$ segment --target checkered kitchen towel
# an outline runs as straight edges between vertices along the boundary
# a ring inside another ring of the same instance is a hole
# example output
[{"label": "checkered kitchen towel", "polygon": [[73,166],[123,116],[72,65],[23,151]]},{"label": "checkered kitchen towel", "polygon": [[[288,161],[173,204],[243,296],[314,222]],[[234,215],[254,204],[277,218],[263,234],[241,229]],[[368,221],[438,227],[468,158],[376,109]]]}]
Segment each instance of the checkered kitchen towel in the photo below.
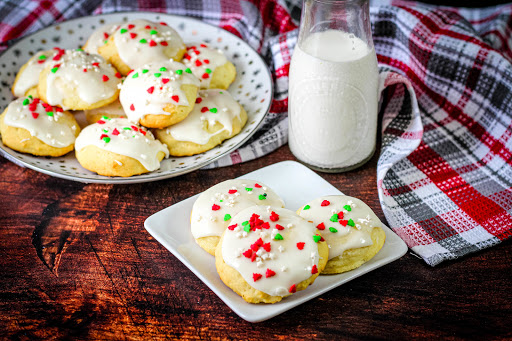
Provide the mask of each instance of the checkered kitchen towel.
[{"label": "checkered kitchen towel", "polygon": [[[385,78],[381,104],[383,143],[377,171],[379,197],[389,224],[411,249],[432,266],[496,244],[512,235],[512,45],[512,5],[475,10],[457,10],[449,8],[436,8],[417,3],[383,0],[372,3],[371,12],[375,45],[380,65],[381,76]],[[258,158],[276,149],[287,142],[287,87],[289,63],[297,35],[295,18],[300,11],[297,0],[199,1],[195,0],[179,1],[112,1],[59,0],[55,1],[0,2],[0,50],[8,45],[7,40],[19,37],[58,21],[91,14],[130,10],[147,10],[191,16],[222,27],[241,37],[262,54],[273,69],[276,86],[272,108],[263,128],[243,147],[211,166],[223,166]]]}]

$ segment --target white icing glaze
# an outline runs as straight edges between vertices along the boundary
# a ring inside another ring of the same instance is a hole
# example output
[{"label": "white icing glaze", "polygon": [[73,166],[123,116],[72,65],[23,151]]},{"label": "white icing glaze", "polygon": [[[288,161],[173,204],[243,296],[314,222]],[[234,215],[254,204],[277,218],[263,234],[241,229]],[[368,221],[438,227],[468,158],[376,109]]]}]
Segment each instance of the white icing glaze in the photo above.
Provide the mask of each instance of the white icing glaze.
[{"label": "white icing glaze", "polygon": [[158,114],[171,115],[163,110],[168,104],[181,105],[190,105],[184,93],[181,89],[181,85],[188,84],[199,86],[199,82],[196,77],[191,74],[184,71],[187,68],[182,64],[171,60],[148,64],[134,70],[129,74],[120,88],[120,101],[129,119],[137,123],[141,118],[148,114]]},{"label": "white icing glaze", "polygon": [[229,61],[228,60],[220,49],[214,49],[203,43],[198,44],[187,45],[187,52],[184,56],[182,62],[191,69],[193,73],[200,81],[202,89],[208,89],[210,83],[212,74],[215,69],[216,68],[225,64]]},{"label": "white icing glaze", "polygon": [[62,122],[62,109],[50,106],[37,98],[33,99],[27,98],[20,98],[10,103],[4,117],[4,123],[9,126],[25,129],[29,131],[31,135],[37,138],[48,145],[59,148],[67,147],[75,142],[75,136],[76,126],[72,127]]},{"label": "white icing glaze", "polygon": [[64,53],[64,50],[58,48],[54,48],[54,49],[46,51],[41,51],[37,53],[31,58],[29,60],[25,68],[19,75],[14,86],[13,91],[14,95],[18,97],[23,97],[28,90],[33,87],[37,85],[39,81],[39,75],[42,70],[51,63],[53,62],[53,58],[58,54]]},{"label": "white icing glaze", "polygon": [[[195,106],[190,114],[182,121],[167,128],[166,133],[172,135],[173,138],[179,141],[189,141],[202,145],[207,144],[211,137],[223,131],[227,131],[232,135],[233,127],[233,120],[236,118],[240,119],[240,114],[241,110],[240,106],[226,90],[213,89],[209,90],[203,90],[199,91]],[[218,122],[222,124],[223,128],[214,133],[209,133],[206,128],[214,125]]]},{"label": "white icing glaze", "polygon": [[114,41],[119,55],[123,62],[132,69],[136,68],[148,63],[167,60],[172,56],[176,55],[178,51],[185,48],[183,41],[176,31],[165,24],[152,22],[147,20],[135,20],[121,26],[114,34]]},{"label": "white icing glaze", "polygon": [[113,23],[105,25],[100,27],[93,32],[89,38],[85,47],[84,48],[85,51],[92,54],[98,54],[98,48],[104,45],[108,39],[115,31],[119,29],[121,23]]},{"label": "white icing glaze", "polygon": [[62,101],[68,96],[60,85],[62,83],[76,88],[79,98],[86,103],[92,104],[97,102],[114,96],[117,90],[117,86],[120,82],[121,75],[99,55],[90,54],[81,50],[66,50],[65,54],[58,60],[51,63],[52,71],[48,74],[47,81],[47,92],[46,96],[49,104],[63,106]]},{"label": "white icing glaze", "polygon": [[[318,245],[312,237],[317,233],[314,225],[301,218],[292,211],[282,208],[271,208],[270,213],[264,206],[253,206],[243,210],[234,218],[224,235],[222,245],[222,256],[226,264],[237,270],[247,282],[250,285],[256,289],[273,296],[286,296],[292,292],[291,287],[309,278],[317,269],[319,260]],[[245,225],[249,231],[244,230],[244,222],[250,220],[254,213],[264,222],[259,228],[253,221]],[[278,215],[278,221],[270,220],[273,213]],[[268,268],[276,274],[267,277]],[[264,245],[258,247],[257,241],[261,238]],[[275,239],[279,234],[283,240]],[[264,225],[268,223],[269,229]],[[261,275],[261,278],[254,277]],[[291,227],[286,227],[289,223]],[[303,243],[299,247],[298,243]]]},{"label": "white icing glaze", "polygon": [[[210,236],[221,236],[227,226],[231,223],[231,219],[240,211],[251,206],[258,205],[280,207],[284,207],[284,203],[280,197],[272,190],[260,182],[246,179],[234,179],[222,182],[210,188],[201,194],[196,201],[193,206],[191,218],[191,231],[195,239]],[[218,210],[213,210],[214,205],[218,206]],[[228,215],[232,218],[228,220],[226,215]]]},{"label": "white icing glaze", "polygon": [[[309,209],[301,209],[299,215],[305,219],[312,222],[316,226],[324,223],[324,230],[320,231],[330,248],[329,259],[339,256],[346,250],[372,245],[371,232],[373,228],[383,226],[379,219],[367,205],[359,199],[348,196],[325,196],[316,199],[308,203]],[[343,212],[343,218],[332,216],[340,212]],[[329,202],[328,205],[322,206],[323,201]],[[355,225],[350,227],[350,219]],[[350,206],[350,212],[345,207],[346,205]],[[337,221],[330,221],[331,218]],[[335,230],[328,229],[333,227]]]},{"label": "white icing glaze", "polygon": [[88,116],[99,114],[114,115],[120,117],[126,117],[126,114],[119,100],[116,100],[108,105],[98,108],[90,110],[84,110],[85,115]]},{"label": "white icing glaze", "polygon": [[136,125],[124,118],[111,119],[105,118],[96,123],[85,127],[77,138],[75,144],[75,149],[78,151],[89,145],[93,145],[97,147],[111,152],[130,157],[137,160],[149,171],[154,171],[160,167],[160,163],[157,156],[160,151],[164,152],[167,158],[169,155],[167,146],[156,140],[150,131],[140,126]]}]

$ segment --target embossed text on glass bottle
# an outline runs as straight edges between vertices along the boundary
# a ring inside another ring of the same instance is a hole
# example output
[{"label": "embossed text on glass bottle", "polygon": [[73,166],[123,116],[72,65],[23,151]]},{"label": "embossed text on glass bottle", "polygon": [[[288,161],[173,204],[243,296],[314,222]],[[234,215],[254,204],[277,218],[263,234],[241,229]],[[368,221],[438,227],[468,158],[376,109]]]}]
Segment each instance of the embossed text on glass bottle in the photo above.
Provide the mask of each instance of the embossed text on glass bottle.
[{"label": "embossed text on glass bottle", "polygon": [[369,160],[375,151],[378,109],[378,75],[377,60],[372,40],[369,16],[369,4],[367,0],[304,0],[298,41],[291,62],[289,78],[289,147],[298,160],[315,169],[328,172],[340,172],[356,168]]}]

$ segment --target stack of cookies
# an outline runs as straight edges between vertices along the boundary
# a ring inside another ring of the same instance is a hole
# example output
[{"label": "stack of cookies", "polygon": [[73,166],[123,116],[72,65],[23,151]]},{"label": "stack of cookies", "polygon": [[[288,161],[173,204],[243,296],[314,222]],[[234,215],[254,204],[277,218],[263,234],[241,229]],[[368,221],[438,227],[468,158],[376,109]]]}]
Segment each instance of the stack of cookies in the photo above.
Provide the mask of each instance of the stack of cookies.
[{"label": "stack of cookies", "polygon": [[[0,131],[3,143],[14,150],[40,156],[62,156],[74,149],[77,159],[83,167],[101,175],[126,177],[159,169],[161,159],[170,156],[189,156],[207,151],[239,133],[247,121],[247,114],[242,106],[233,99],[227,89],[237,76],[235,67],[222,52],[203,43],[186,45],[176,31],[163,22],[157,23],[145,20],[135,20],[124,24],[114,23],[102,27],[93,33],[83,48],[75,50],[54,49],[36,53],[18,72],[11,91],[18,98],[8,106],[0,117]],[[83,110],[89,125],[81,130],[73,115]]]}]

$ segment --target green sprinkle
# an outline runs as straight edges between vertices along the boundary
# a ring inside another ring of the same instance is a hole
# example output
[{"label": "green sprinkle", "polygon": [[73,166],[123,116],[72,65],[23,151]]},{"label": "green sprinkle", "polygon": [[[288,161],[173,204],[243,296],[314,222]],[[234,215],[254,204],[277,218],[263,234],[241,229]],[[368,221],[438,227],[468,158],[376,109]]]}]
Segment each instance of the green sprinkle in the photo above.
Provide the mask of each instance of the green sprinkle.
[{"label": "green sprinkle", "polygon": [[313,239],[315,242],[316,243],[317,243],[321,240],[321,236],[319,235],[315,235],[314,234]]},{"label": "green sprinkle", "polygon": [[344,209],[348,211],[351,211],[351,206],[350,205],[346,205],[342,207],[344,208]]},{"label": "green sprinkle", "polygon": [[260,194],[258,198],[260,199],[258,200],[265,200],[266,198],[266,196],[262,194],[261,195]]},{"label": "green sprinkle", "polygon": [[230,220],[231,219],[231,215],[229,214],[225,214],[224,219],[224,221]]},{"label": "green sprinkle", "polygon": [[158,70],[163,72],[167,71],[167,68],[166,67],[162,67]]},{"label": "green sprinkle", "polygon": [[51,69],[52,74],[53,73],[56,73],[58,69],[58,67],[55,67]]},{"label": "green sprinkle", "polygon": [[308,210],[312,207],[309,205],[305,205],[303,209],[304,210]]},{"label": "green sprinkle", "polygon": [[51,117],[55,115],[54,114],[53,112],[47,112],[46,114]]},{"label": "green sprinkle", "polygon": [[28,105],[29,103],[29,99],[27,98],[25,98],[22,103],[24,106]]},{"label": "green sprinkle", "polygon": [[212,108],[208,110],[213,113],[217,113],[218,112],[217,108]]},{"label": "green sprinkle", "polygon": [[40,60],[44,60],[48,57],[45,55],[41,55],[37,58]]},{"label": "green sprinkle", "polygon": [[337,220],[339,219],[337,214],[336,213],[332,215],[330,219],[330,221],[335,222],[339,221]]},{"label": "green sprinkle", "polygon": [[128,30],[124,28],[123,27],[120,31],[121,34],[123,34],[127,32]]},{"label": "green sprinkle", "polygon": [[281,234],[277,233],[274,238],[274,240],[283,240],[283,238]]},{"label": "green sprinkle", "polygon": [[243,228],[245,232],[248,232],[246,233],[250,232],[251,228],[250,225],[245,225],[247,226],[243,226],[245,227]]},{"label": "green sprinkle", "polygon": [[329,231],[333,233],[337,233],[339,231],[337,229],[333,227],[329,227]]},{"label": "green sprinkle", "polygon": [[147,40],[143,38],[139,40],[139,43],[143,44],[147,43]]},{"label": "green sprinkle", "polygon": [[245,188],[246,191],[251,192],[253,189],[254,188]]},{"label": "green sprinkle", "polygon": [[180,70],[176,70],[175,73],[179,75],[182,75],[183,71],[184,70],[178,69]]},{"label": "green sprinkle", "polygon": [[219,94],[223,94],[222,90],[221,92],[220,90]]},{"label": "green sprinkle", "polygon": [[250,223],[248,222],[250,221],[244,221],[242,224],[242,226],[244,226]]},{"label": "green sprinkle", "polygon": [[107,44],[108,40],[104,40],[104,42],[102,43]]},{"label": "green sprinkle", "polygon": [[205,71],[207,74],[211,74],[212,70],[208,68],[206,68]]},{"label": "green sprinkle", "polygon": [[219,202],[223,202],[223,200],[219,200]]},{"label": "green sprinkle", "polygon": [[142,72],[144,74],[148,72],[150,70],[146,69],[143,69]]},{"label": "green sprinkle", "polygon": [[33,99],[32,95],[30,95],[26,97],[29,97],[27,98]]},{"label": "green sprinkle", "polygon": [[139,75],[140,74],[137,73],[133,74],[132,78],[134,78],[134,79],[139,77]]},{"label": "green sprinkle", "polygon": [[191,74],[192,72],[190,68],[187,68],[186,70],[185,68],[185,72]]},{"label": "green sprinkle", "polygon": [[110,137],[104,137],[103,140],[107,143],[109,143],[111,139]]},{"label": "green sprinkle", "polygon": [[151,30],[150,33],[150,35],[154,35],[159,33],[155,30]]},{"label": "green sprinkle", "polygon": [[104,134],[105,133],[108,133],[108,129],[103,129]]},{"label": "green sprinkle", "polygon": [[154,73],[154,76],[158,78],[159,77],[161,76],[161,73]]},{"label": "green sprinkle", "polygon": [[77,48],[76,51],[81,52],[85,51],[84,50],[80,48]]},{"label": "green sprinkle", "polygon": [[110,118],[106,116],[102,116],[102,119],[107,120],[112,120]]},{"label": "green sprinkle", "polygon": [[133,130],[129,127],[124,127],[123,130]]},{"label": "green sprinkle", "polygon": [[354,221],[351,219],[349,219],[347,224],[350,226],[354,227],[355,225]]}]

